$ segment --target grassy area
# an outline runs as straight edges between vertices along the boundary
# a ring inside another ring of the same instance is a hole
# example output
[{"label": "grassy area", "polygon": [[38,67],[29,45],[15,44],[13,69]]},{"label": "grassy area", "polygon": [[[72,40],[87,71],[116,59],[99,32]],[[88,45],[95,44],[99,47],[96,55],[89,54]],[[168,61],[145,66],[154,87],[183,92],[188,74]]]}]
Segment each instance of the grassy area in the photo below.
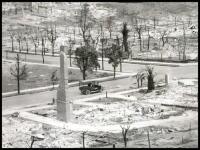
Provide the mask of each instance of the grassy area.
[{"label": "grassy area", "polygon": [[[37,65],[27,65],[28,69],[28,78],[25,80],[21,80],[20,84],[21,86],[21,90],[26,89],[34,88],[39,87],[48,86],[52,85],[52,83],[50,79],[53,71],[58,70],[57,73],[58,78],[59,76],[59,69],[58,67],[54,67]],[[14,65],[13,63],[3,62],[2,63],[2,91],[3,93],[6,92],[16,91],[17,89],[17,82],[10,73],[10,67]],[[68,70],[69,74],[69,82],[73,82],[75,81],[82,80],[82,74],[79,69],[70,69]],[[104,77],[112,75],[112,73],[100,73],[95,71],[93,72],[87,72],[87,75],[86,79],[90,79]]]}]

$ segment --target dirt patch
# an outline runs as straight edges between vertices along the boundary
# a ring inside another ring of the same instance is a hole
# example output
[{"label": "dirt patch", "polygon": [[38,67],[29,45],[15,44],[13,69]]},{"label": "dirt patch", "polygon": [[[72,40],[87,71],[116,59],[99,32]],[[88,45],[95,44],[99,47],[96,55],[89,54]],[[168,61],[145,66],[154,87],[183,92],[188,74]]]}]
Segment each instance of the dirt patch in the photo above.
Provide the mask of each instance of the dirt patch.
[{"label": "dirt patch", "polygon": [[[137,122],[142,121],[154,120],[159,119],[166,119],[170,117],[171,116],[175,116],[182,115],[184,111],[184,109],[171,107],[162,106],[158,105],[142,104],[137,103],[120,99],[110,98],[101,98],[103,99],[92,100],[94,101],[89,101],[90,103],[94,103],[94,106],[87,106],[87,102],[84,102],[86,106],[82,105],[76,105],[78,104],[73,105],[73,117],[72,122],[79,124],[84,124],[103,125],[107,125],[124,124]],[[48,117],[56,119],[56,106],[55,108],[51,108],[39,110],[31,111],[31,113],[32,113],[46,117]],[[103,104],[103,106],[99,107],[98,104]]]}]

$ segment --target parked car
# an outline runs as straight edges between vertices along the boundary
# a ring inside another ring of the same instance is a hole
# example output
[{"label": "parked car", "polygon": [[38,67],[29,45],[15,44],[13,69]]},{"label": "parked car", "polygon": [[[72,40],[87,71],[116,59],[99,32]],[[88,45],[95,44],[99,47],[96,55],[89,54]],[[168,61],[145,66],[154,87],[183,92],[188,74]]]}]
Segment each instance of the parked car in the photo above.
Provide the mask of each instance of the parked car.
[{"label": "parked car", "polygon": [[98,93],[102,91],[103,89],[103,87],[98,83],[100,82],[94,81],[90,82],[84,83],[83,82],[79,84],[79,90],[80,90],[82,94],[87,95],[93,93]]}]

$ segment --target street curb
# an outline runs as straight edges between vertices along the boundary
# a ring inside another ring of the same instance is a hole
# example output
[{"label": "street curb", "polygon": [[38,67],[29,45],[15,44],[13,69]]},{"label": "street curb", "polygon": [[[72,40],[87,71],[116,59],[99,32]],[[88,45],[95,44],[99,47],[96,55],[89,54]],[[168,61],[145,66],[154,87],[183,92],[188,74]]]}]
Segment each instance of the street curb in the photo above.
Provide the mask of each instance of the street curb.
[{"label": "street curb", "polygon": [[143,61],[145,62],[140,61],[142,62],[130,61],[125,61],[127,60],[123,61],[123,63],[136,64],[147,65],[151,65],[164,66],[177,67],[183,66],[187,64],[176,64],[178,63],[174,64],[170,63],[166,63],[152,62]]}]

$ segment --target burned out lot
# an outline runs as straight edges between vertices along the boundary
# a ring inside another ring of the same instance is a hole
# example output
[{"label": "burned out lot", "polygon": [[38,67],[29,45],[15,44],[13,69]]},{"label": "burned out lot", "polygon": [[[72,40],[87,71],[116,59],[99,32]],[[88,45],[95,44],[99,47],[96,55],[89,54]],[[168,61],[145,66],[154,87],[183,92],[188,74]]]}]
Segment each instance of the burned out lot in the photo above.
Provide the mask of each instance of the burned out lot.
[{"label": "burned out lot", "polygon": [[[9,148],[198,148],[198,14],[198,3],[193,2],[177,3],[165,2],[121,3],[89,2],[85,3],[81,2],[26,2],[3,2],[2,11],[2,130],[2,148]],[[89,92],[82,92],[80,87],[84,85],[87,90],[95,89],[94,83],[102,88],[95,93]]]}]

